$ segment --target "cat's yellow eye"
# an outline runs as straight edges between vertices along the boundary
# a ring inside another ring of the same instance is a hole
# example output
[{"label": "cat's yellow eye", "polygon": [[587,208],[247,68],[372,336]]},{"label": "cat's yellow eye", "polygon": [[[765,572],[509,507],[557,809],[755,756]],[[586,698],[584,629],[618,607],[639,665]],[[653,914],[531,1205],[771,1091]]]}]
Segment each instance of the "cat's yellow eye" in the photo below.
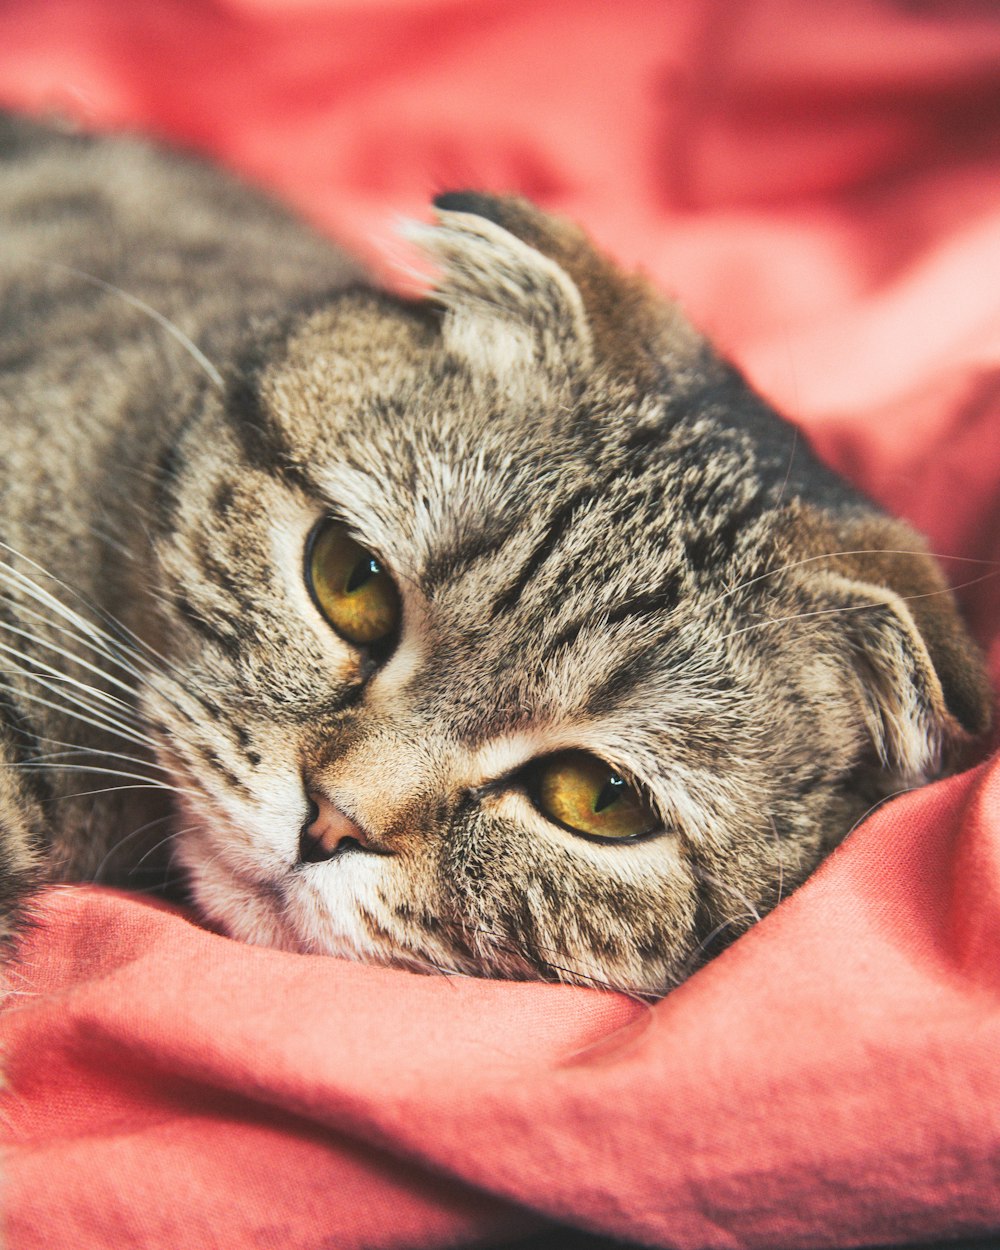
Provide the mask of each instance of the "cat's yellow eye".
[{"label": "cat's yellow eye", "polygon": [[544,816],[573,831],[598,838],[617,839],[635,837],[655,831],[661,823],[638,792],[605,762],[583,751],[568,751],[544,759],[535,767],[533,781],[533,798]]},{"label": "cat's yellow eye", "polygon": [[366,646],[385,640],[396,631],[400,617],[400,602],[397,589],[375,555],[356,542],[343,523],[329,519],[320,524],[311,536],[306,555],[306,582],[317,606],[338,634],[355,645]]}]

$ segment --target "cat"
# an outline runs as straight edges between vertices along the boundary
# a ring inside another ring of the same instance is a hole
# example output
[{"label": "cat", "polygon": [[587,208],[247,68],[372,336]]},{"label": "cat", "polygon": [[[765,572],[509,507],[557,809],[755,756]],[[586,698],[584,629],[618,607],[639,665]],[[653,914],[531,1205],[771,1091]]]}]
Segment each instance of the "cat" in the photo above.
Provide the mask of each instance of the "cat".
[{"label": "cat", "polygon": [[601,255],[579,229],[518,199],[455,191],[436,198],[434,223],[410,231],[437,274],[430,296],[408,301],[378,290],[348,258],[263,195],[196,160],[126,137],[87,137],[6,115],[0,121],[0,412],[2,519],[0,555],[0,927],[9,944],[43,880],[94,880],[134,888],[177,876],[202,917],[239,940],[421,969],[599,985],[650,998],[662,994],[797,886],[875,803],[963,765],[989,728],[990,700],[981,661],[924,541],[842,481],[660,294]]}]

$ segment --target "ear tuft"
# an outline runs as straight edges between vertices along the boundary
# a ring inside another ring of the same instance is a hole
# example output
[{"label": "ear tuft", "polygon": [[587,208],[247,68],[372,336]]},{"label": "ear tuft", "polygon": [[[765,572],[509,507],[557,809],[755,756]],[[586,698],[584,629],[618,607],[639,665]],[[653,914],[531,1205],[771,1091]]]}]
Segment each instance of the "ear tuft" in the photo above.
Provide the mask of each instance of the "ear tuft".
[{"label": "ear tuft", "polygon": [[[499,249],[502,234],[526,247],[539,277],[544,276],[542,293],[554,294],[553,280],[562,293],[560,314],[570,317],[571,338],[577,341],[577,356],[613,375],[628,378],[646,388],[659,389],[666,371],[675,377],[701,358],[707,346],[675,306],[658,295],[642,277],[624,272],[598,251],[578,226],[545,213],[523,198],[494,196],[468,190],[445,192],[433,201],[442,226],[465,235],[468,242],[477,237]],[[539,296],[533,285],[531,266],[524,264],[526,254],[521,252],[521,288],[528,296],[525,307]],[[486,272],[478,288],[487,300],[495,297],[499,287],[491,289],[493,274]],[[535,307],[534,325],[558,307],[558,300]],[[447,303],[452,282],[450,272],[440,294]]]},{"label": "ear tuft", "polygon": [[[425,251],[439,271],[434,295],[446,310],[442,332],[445,349],[465,362],[473,372],[508,392],[537,390],[540,385],[565,382],[571,375],[592,367],[591,335],[581,296],[571,278],[558,264],[490,218],[469,210],[438,207],[436,226],[411,225],[406,232]],[[439,197],[439,202],[466,202],[486,199],[465,194]]]}]

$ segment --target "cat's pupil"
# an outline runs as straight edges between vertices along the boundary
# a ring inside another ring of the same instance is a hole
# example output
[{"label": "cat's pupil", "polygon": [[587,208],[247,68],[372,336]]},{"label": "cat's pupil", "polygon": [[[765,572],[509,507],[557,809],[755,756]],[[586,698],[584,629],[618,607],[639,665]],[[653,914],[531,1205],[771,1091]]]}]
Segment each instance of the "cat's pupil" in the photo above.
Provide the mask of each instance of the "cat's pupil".
[{"label": "cat's pupil", "polygon": [[382,570],[378,562],[374,557],[366,556],[355,565],[350,574],[345,587],[345,592],[349,594],[358,590],[374,577],[380,574]]},{"label": "cat's pupil", "polygon": [[624,780],[616,774],[611,774],[596,797],[593,809],[594,813],[598,814],[617,803],[622,796],[625,785]]}]

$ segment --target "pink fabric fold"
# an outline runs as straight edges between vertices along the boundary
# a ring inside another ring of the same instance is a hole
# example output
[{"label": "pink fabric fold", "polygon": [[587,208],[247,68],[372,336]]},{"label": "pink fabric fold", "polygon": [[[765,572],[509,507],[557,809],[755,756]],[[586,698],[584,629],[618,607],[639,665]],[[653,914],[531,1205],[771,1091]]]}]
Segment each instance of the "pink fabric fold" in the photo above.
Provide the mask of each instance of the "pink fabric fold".
[{"label": "pink fabric fold", "polygon": [[[775,1250],[872,1244],[1000,1231],[1000,762],[991,758],[970,772],[896,799],[871,816],[805,886],[713,963],[652,1009],[590,989],[439,978],[239,946],[170,907],[90,886],[47,892],[14,969],[0,1028],[8,1079],[1,1121],[9,1250],[200,1247],[403,1248],[502,1242],[552,1219],[662,1247]],[[621,0],[391,1],[377,6],[341,0],[9,0],[0,10],[0,100],[73,114],[96,126],[133,126],[190,143],[263,181],[392,273],[391,222],[449,184],[521,191],[584,222],[604,245],[669,288],[850,478],[930,535],[1000,683],[1000,25],[988,5]]]}]

